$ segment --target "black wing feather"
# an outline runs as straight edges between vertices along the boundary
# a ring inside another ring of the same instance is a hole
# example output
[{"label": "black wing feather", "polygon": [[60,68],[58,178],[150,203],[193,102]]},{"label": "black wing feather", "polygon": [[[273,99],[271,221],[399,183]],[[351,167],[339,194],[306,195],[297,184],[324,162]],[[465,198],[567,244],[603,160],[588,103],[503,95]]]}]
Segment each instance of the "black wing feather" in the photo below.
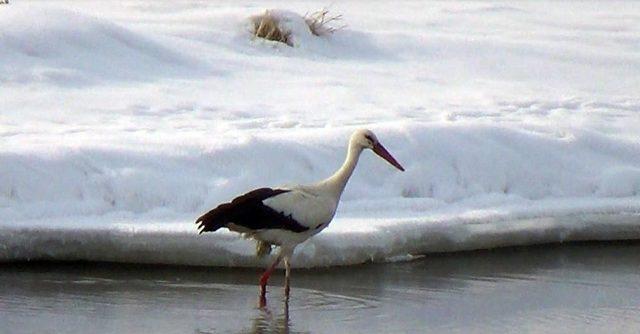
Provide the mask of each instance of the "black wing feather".
[{"label": "black wing feather", "polygon": [[263,200],[291,191],[284,189],[259,188],[238,197],[227,203],[223,203],[200,217],[196,220],[200,233],[207,232],[212,232],[224,227],[229,223],[233,223],[252,230],[269,229],[283,229],[295,232],[302,232],[308,230],[308,228],[300,224],[291,217],[275,210],[263,204]]}]

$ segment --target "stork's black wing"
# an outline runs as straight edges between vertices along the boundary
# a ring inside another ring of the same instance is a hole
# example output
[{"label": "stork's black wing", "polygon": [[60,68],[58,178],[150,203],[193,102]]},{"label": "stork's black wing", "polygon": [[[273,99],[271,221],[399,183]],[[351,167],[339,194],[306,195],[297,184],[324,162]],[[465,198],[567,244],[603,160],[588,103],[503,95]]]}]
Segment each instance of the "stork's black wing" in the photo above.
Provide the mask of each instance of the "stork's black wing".
[{"label": "stork's black wing", "polygon": [[222,204],[198,218],[196,222],[201,233],[215,231],[222,227],[226,227],[229,222],[246,228],[251,230],[272,229],[280,229],[289,230],[293,232],[303,232],[309,229],[300,224],[294,219],[290,215],[286,215],[271,208],[263,203],[265,199],[279,195],[291,191],[284,189],[259,188],[238,197],[227,203]]}]

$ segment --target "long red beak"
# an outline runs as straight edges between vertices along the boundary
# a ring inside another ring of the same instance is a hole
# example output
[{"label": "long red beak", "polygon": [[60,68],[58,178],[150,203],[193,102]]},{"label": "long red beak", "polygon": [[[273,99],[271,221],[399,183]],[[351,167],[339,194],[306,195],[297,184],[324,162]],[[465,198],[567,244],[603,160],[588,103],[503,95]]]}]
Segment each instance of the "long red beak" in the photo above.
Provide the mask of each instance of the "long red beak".
[{"label": "long red beak", "polygon": [[404,169],[389,152],[385,149],[383,145],[379,143],[378,143],[376,144],[375,144],[372,150],[379,156],[386,160],[388,162],[399,170],[404,171]]}]

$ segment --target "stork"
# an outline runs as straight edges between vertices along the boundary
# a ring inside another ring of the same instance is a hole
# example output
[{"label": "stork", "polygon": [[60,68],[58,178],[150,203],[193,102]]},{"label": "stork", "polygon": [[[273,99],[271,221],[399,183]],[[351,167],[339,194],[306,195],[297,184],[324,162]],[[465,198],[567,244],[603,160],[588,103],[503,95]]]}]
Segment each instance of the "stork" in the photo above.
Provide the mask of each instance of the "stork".
[{"label": "stork", "polygon": [[280,247],[276,258],[260,277],[260,305],[264,306],[266,302],[265,296],[268,279],[280,262],[284,260],[285,270],[285,281],[284,285],[285,295],[288,299],[290,288],[290,260],[296,246],[326,228],[334,217],[341,195],[358,162],[360,155],[364,149],[369,149],[398,169],[404,172],[404,169],[379,141],[372,131],[365,129],[354,131],[350,139],[346,158],[342,166],[332,175],[326,179],[310,185],[302,185],[291,187],[267,188],[259,188],[237,197],[230,202],[221,204],[195,220],[200,233],[213,232],[223,227],[249,238],[255,239],[258,243],[258,255],[268,253],[273,245]]}]

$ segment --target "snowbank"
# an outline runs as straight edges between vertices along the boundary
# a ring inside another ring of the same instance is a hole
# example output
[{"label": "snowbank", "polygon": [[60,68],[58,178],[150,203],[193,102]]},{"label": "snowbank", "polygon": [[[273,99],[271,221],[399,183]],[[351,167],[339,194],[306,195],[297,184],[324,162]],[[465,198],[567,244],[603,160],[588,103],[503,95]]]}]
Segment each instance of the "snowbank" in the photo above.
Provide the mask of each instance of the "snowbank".
[{"label": "snowbank", "polygon": [[0,59],[0,83],[34,83],[74,86],[97,83],[103,80],[134,81],[152,77],[180,77],[190,73],[195,76],[199,67],[198,61],[185,56],[155,40],[109,21],[73,10],[49,6],[31,6],[21,3],[8,5],[0,11],[0,21],[2,25],[0,36]]},{"label": "snowbank", "polygon": [[[478,210],[462,215],[441,213],[412,218],[352,218],[336,219],[326,231],[300,245],[296,250],[292,262],[294,267],[309,267],[359,264],[369,262],[410,260],[420,254],[481,249],[510,246],[589,240],[623,240],[640,238],[640,205],[635,201],[608,201],[594,206],[594,202],[573,200],[557,203],[533,204],[534,211],[541,211],[542,217],[527,211],[496,213],[496,209]],[[70,222],[66,220],[30,221],[18,226],[0,223],[0,261],[51,260],[73,261],[77,260],[164,264],[247,267],[264,266],[273,258],[256,259],[254,243],[225,231],[200,236],[194,235],[192,223],[185,223],[186,217],[177,222],[148,222],[134,221],[118,216],[77,218]]]},{"label": "snowbank", "polygon": [[[86,0],[49,3],[20,2],[0,7],[0,204],[0,261],[35,259],[80,259],[214,265],[257,265],[251,243],[227,232],[197,237],[192,220],[205,210],[254,187],[313,182],[331,174],[342,163],[347,138],[355,128],[370,127],[408,171],[399,173],[369,152],[365,154],[345,193],[335,221],[325,232],[301,246],[296,254],[298,266],[340,265],[401,258],[407,254],[586,239],[638,239],[640,188],[640,60],[636,47],[638,7],[628,3],[582,5],[518,3],[499,5],[481,2],[459,3],[388,2],[340,4],[331,10],[344,15],[348,27],[330,36],[314,36],[299,23],[292,26],[295,47],[280,46],[250,38],[248,18],[265,10],[243,2],[108,2]],[[322,2],[292,3],[290,10],[302,14],[322,7]]]},{"label": "snowbank", "polygon": [[[194,215],[255,187],[314,182],[328,176],[343,162],[347,138],[353,129],[348,128],[337,131],[316,130],[313,135],[301,135],[282,138],[278,135],[252,136],[241,142],[218,144],[213,148],[183,146],[179,153],[170,148],[115,150],[74,148],[43,152],[0,153],[0,214],[5,220],[46,219],[68,216],[98,215],[122,211],[143,215],[157,211],[178,214],[190,213]],[[375,130],[383,142],[406,168],[406,173],[399,173],[369,152],[365,153],[343,197],[342,214],[376,213],[397,208],[426,211],[438,206],[489,202],[499,204],[523,200],[575,198],[601,199],[623,197],[638,198],[640,191],[640,143],[610,138],[588,133],[575,133],[569,137],[496,127],[467,124],[424,124],[396,123]],[[416,207],[415,199],[427,199],[425,208]]]},{"label": "snowbank", "polygon": [[[345,193],[337,218],[327,230],[301,247],[297,254],[298,266],[341,265],[383,260],[414,254],[576,240],[640,239],[640,182],[638,144],[586,134],[569,138],[485,126],[396,124],[378,129],[379,136],[408,170],[404,173],[397,172],[369,152],[363,158]],[[253,244],[229,233],[198,236],[192,222],[198,214],[249,189],[263,185],[277,185],[286,181],[307,182],[325,177],[340,164],[349,129],[343,129],[340,136],[328,135],[325,139],[317,134],[303,141],[264,136],[210,150],[185,150],[179,154],[163,152],[63,150],[35,158],[27,154],[3,154],[0,169],[0,214],[3,218],[0,260],[53,259],[72,259],[183,264],[248,266],[262,264],[252,256]]]}]

